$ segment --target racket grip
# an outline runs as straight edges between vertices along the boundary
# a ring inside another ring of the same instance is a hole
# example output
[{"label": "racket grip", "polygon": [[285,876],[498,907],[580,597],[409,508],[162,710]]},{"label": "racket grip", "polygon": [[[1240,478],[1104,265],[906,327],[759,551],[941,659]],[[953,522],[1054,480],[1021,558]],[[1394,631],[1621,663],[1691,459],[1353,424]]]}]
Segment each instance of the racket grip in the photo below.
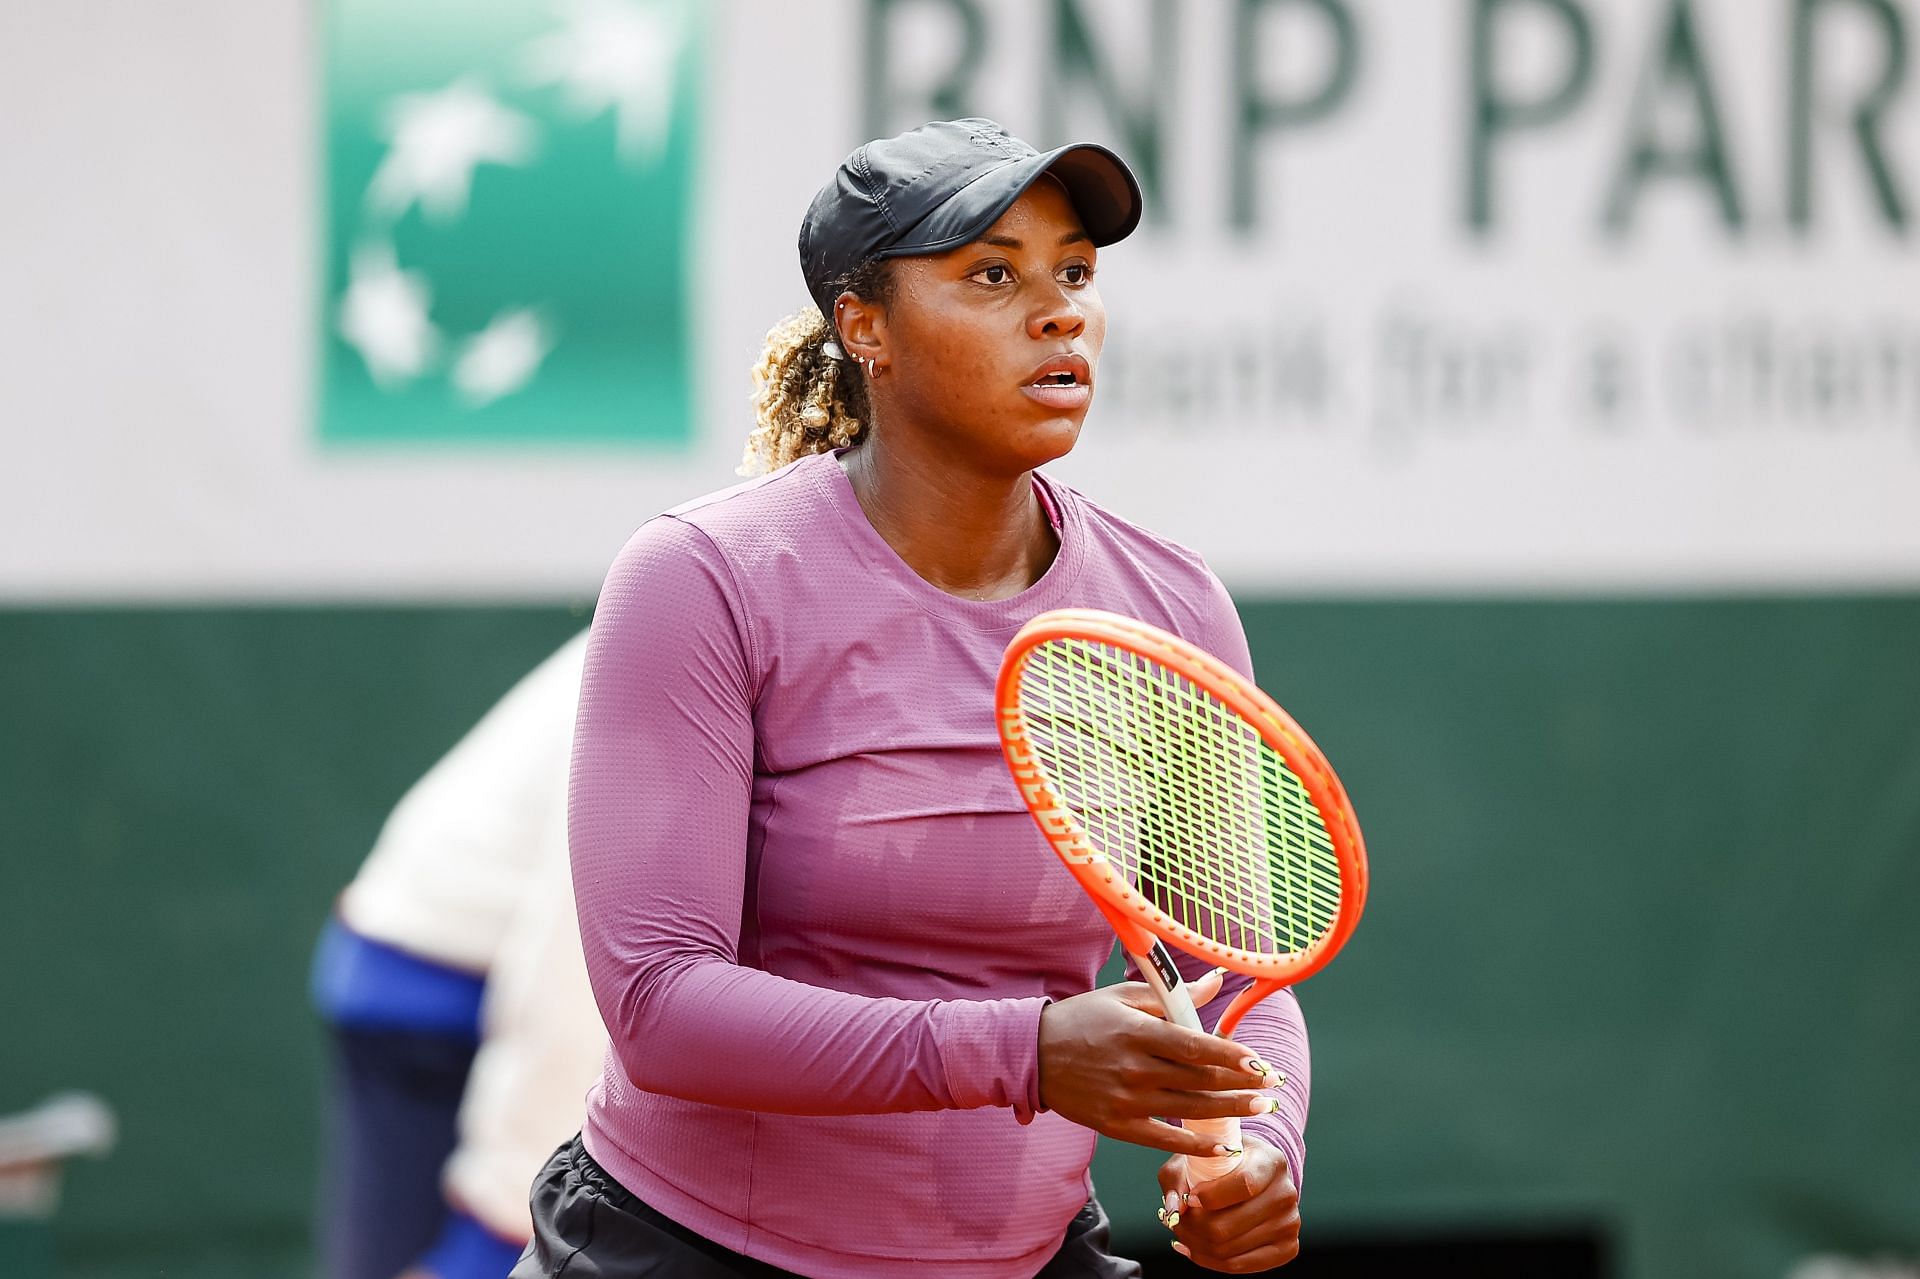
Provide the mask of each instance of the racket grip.
[{"label": "racket grip", "polygon": [[[1182,1122],[1184,1128],[1211,1138],[1220,1144],[1238,1152],[1242,1149],[1239,1119],[1229,1116],[1215,1119],[1189,1119]],[[1241,1152],[1226,1156],[1214,1157],[1189,1156],[1187,1163],[1190,1184],[1195,1185],[1218,1178],[1233,1170],[1245,1156]]]},{"label": "racket grip", "polygon": [[[1169,1021],[1202,1033],[1206,1033],[1172,958],[1160,942],[1155,940],[1147,954],[1134,956],[1135,963],[1143,978],[1154,991]],[[1236,1118],[1230,1116],[1222,1118],[1182,1120],[1183,1128],[1207,1136],[1236,1152],[1241,1150],[1240,1125]],[[1216,1157],[1188,1156],[1190,1184],[1211,1180],[1232,1170],[1244,1156],[1236,1154]]]}]

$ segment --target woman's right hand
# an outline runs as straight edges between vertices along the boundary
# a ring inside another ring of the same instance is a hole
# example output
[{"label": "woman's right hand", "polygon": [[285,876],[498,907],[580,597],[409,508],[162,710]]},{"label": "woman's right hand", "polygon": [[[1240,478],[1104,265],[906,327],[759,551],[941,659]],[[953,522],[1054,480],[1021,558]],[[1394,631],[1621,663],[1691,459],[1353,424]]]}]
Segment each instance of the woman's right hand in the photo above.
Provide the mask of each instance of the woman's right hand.
[{"label": "woman's right hand", "polygon": [[[1278,1103],[1261,1089],[1276,1082],[1270,1068],[1240,1044],[1165,1022],[1150,986],[1130,981],[1051,1003],[1042,1012],[1039,1031],[1039,1085],[1042,1105],[1105,1136],[1178,1154],[1212,1156],[1222,1153],[1210,1138],[1161,1121],[1158,1117],[1178,1119],[1242,1117],[1270,1112]],[[1218,995],[1223,974],[1217,971],[1187,986],[1197,1008]]]}]

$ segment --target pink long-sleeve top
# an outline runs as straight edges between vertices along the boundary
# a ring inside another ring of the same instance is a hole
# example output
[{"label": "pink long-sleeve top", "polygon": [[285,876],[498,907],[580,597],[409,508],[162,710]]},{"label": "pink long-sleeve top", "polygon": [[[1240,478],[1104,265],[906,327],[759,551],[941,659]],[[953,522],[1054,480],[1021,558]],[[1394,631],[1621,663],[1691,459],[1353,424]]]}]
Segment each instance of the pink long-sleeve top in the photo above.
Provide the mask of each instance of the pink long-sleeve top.
[{"label": "pink long-sleeve top", "polygon": [[[1197,556],[1110,514],[1064,485],[1036,476],[1035,493],[1059,533],[1059,553],[1041,580],[1013,598],[980,602],[949,595],[918,577],[871,527],[835,455],[825,453],[649,520],[619,553],[598,604],[585,670],[571,773],[570,845],[588,972],[612,1041],[602,1080],[589,1095],[584,1144],[610,1175],[655,1208],[721,1245],[810,1277],[1024,1279],[1044,1265],[1087,1196],[1094,1133],[1040,1107],[1037,1030],[1045,1003],[1091,989],[1113,935],[1038,834],[1003,764],[994,728],[993,681],[1003,649],[1022,622],[1051,607],[1098,607],[1138,617],[1186,637],[1251,676],[1246,638],[1227,593]],[[1244,1121],[1301,1170],[1309,1082],[1307,1033],[1290,991],[1259,1004],[1234,1037],[1287,1074],[1279,1113]],[[1181,957],[1190,979],[1206,966]]]}]

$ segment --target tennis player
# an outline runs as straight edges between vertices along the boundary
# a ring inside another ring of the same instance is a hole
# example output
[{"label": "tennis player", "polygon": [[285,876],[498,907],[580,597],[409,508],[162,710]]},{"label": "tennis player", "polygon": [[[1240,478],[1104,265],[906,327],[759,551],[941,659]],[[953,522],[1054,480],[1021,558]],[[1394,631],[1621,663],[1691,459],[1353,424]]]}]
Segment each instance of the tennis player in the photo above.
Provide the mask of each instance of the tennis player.
[{"label": "tennis player", "polygon": [[[569,844],[589,976],[612,1038],[581,1137],[559,1150],[533,1187],[534,1240],[513,1275],[1002,1279],[1132,1276],[1139,1267],[1107,1253],[1108,1224],[1087,1177],[1096,1132],[1170,1152],[1160,1180],[1182,1250],[1216,1271],[1259,1272],[1294,1256],[1308,1084],[1307,1035],[1290,992],[1262,1002],[1232,1042],[1160,1022],[1143,984],[1091,990],[1114,936],[1041,839],[1007,775],[993,726],[993,679],[1006,642],[1036,612],[1066,606],[1107,608],[1164,626],[1251,675],[1247,644],[1229,595],[1196,555],[1108,512],[1039,469],[1073,449],[1092,399],[1106,322],[1095,280],[1097,250],[1129,235],[1142,214],[1138,184],[1116,155],[1088,144],[1039,153],[988,120],[936,122],[853,151],[809,206],[798,237],[803,275],[816,307],[775,327],[760,365],[748,467],[770,473],[650,519],[623,548],[606,582],[589,642],[572,768]],[[1242,1116],[1246,1157],[1227,1177],[1189,1187],[1185,1159],[1221,1150],[1164,1118]],[[1218,993],[1223,977],[1195,963],[1196,1004]]]}]

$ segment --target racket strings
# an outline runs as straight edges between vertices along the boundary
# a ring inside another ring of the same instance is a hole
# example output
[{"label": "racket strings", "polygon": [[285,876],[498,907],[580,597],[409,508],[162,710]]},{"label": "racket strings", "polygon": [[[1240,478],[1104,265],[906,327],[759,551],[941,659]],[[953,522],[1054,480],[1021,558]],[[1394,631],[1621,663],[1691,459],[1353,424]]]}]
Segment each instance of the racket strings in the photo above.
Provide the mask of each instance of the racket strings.
[{"label": "racket strings", "polygon": [[[1133,706],[1147,715],[1153,731],[1143,736],[1127,732],[1121,723],[1127,714],[1109,698],[1102,703],[1098,669],[1081,660],[1070,663],[1072,690],[1092,712],[1070,721],[1079,732],[1057,735],[1064,788],[1099,797],[1102,802],[1080,803],[1080,816],[1095,844],[1122,866],[1137,889],[1174,919],[1201,934],[1257,953],[1271,949],[1257,924],[1249,930],[1251,894],[1234,877],[1205,878],[1205,859],[1170,855],[1182,842],[1183,832],[1194,829],[1210,797],[1162,784],[1169,753],[1164,746],[1174,741],[1184,715],[1207,717],[1212,708],[1180,696],[1176,705],[1164,699],[1135,699]],[[1120,752],[1123,767],[1116,769],[1099,755],[1102,749]],[[1112,654],[1122,665],[1139,669],[1133,653]],[[1075,785],[1075,779],[1095,781],[1095,786]],[[1160,750],[1147,747],[1158,739]]]},{"label": "racket strings", "polygon": [[1255,728],[1230,707],[1181,674],[1129,649],[1078,638],[1044,641],[1029,652],[1021,678],[1021,707],[1034,753],[1060,801],[1075,814],[1093,847],[1121,871],[1135,890],[1184,927],[1211,941],[1256,954],[1299,953],[1330,931],[1340,909],[1340,869],[1324,820],[1301,780]]}]

